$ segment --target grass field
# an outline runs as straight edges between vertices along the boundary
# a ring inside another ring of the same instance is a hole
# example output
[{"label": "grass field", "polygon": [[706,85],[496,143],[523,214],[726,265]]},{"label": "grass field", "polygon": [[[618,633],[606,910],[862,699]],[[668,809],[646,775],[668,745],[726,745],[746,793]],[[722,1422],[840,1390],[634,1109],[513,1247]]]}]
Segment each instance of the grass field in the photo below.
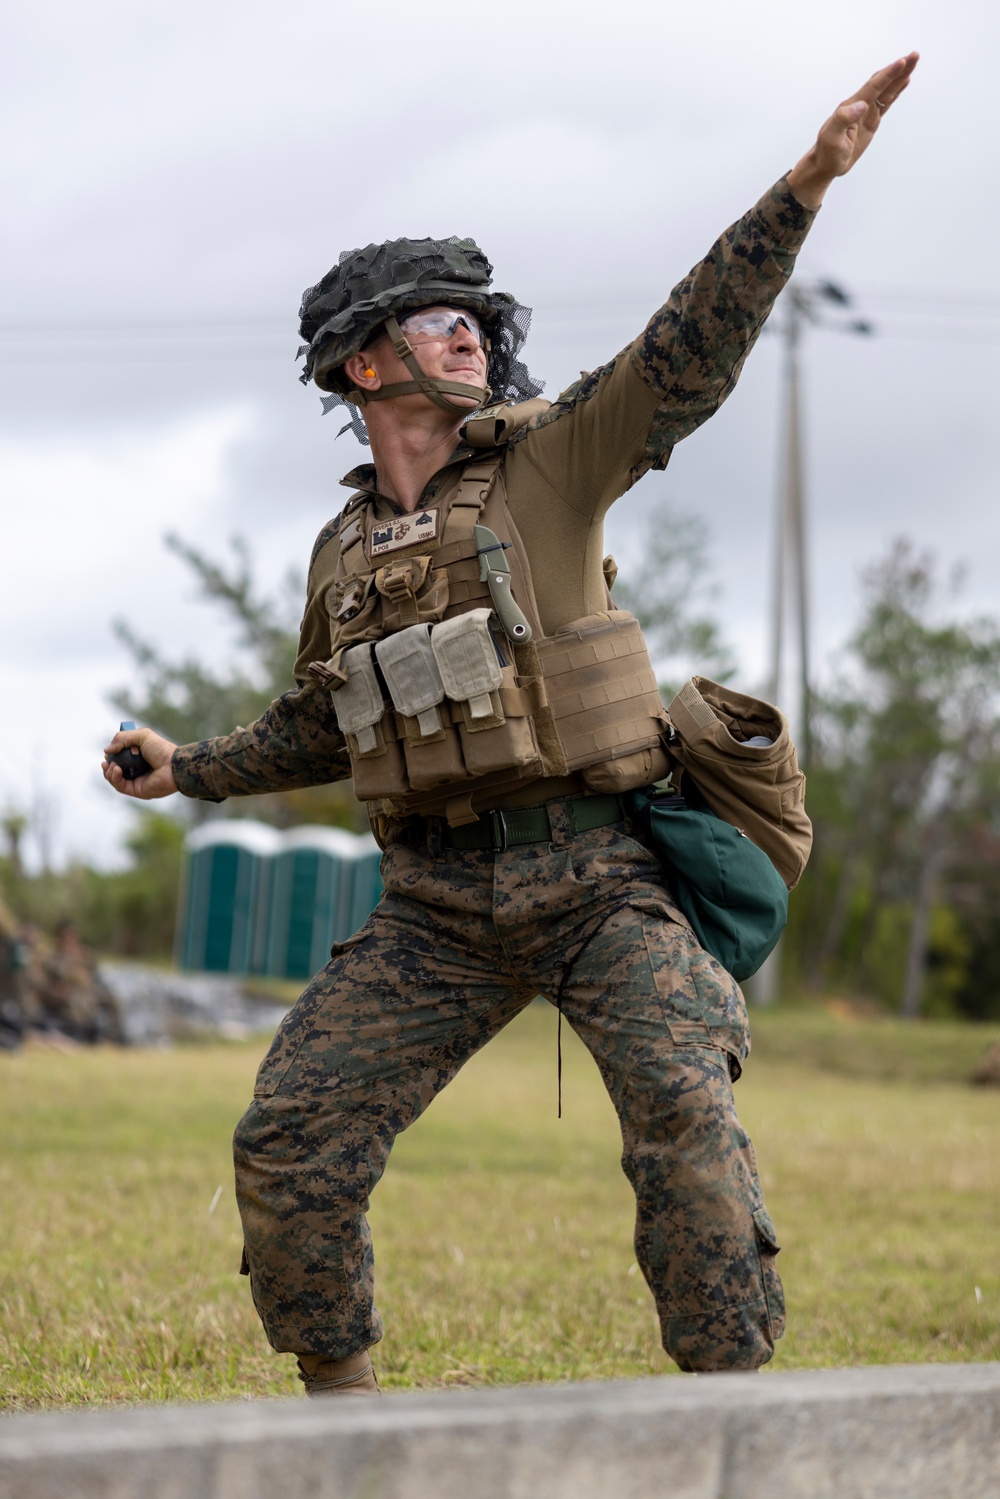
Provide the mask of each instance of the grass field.
[{"label": "grass field", "polygon": [[[4,1409],[289,1393],[297,1389],[292,1359],[269,1351],[237,1270],[241,1237],[231,1187],[228,1140],[249,1093],[263,1041],[148,1051],[27,1052],[0,1058],[0,1401]],[[1000,1091],[974,1089],[963,1081],[996,1030],[857,1021],[821,1012],[783,1011],[755,1017],[755,1053],[736,1092],[740,1111],[757,1145],[769,1207],[779,1226],[790,1321],[772,1368],[1000,1358]],[[659,1348],[651,1299],[633,1262],[630,1193],[619,1171],[617,1125],[592,1063],[570,1035],[566,1041],[563,1121],[555,1118],[555,1017],[537,1004],[475,1060],[397,1147],[372,1209],[386,1337],[374,1356],[385,1387],[645,1375],[674,1369]]]}]

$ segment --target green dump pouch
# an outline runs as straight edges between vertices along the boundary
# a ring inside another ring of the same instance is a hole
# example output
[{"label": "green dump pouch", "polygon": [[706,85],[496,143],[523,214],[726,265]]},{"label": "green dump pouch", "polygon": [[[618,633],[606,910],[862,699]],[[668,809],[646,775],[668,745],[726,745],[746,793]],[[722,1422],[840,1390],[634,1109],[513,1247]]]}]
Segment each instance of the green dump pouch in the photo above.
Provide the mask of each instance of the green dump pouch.
[{"label": "green dump pouch", "polygon": [[684,797],[655,784],[626,794],[625,808],[659,857],[679,908],[690,923],[702,946],[740,983],[755,974],[775,947],[787,923],[788,891],[784,881],[767,855],[736,827],[718,817],[686,778]]}]

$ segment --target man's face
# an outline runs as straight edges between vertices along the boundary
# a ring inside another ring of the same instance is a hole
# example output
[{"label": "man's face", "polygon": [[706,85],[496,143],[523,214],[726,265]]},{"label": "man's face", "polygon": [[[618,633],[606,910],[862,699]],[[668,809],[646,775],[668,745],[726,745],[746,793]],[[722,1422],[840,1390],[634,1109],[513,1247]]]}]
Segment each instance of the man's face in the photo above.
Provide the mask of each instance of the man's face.
[{"label": "man's face", "polygon": [[[483,345],[480,325],[471,311],[443,306],[423,308],[400,319],[400,327],[411,346],[422,371],[429,376],[483,388],[486,384],[488,357]],[[388,334],[384,334],[366,350],[384,384],[409,380],[411,375],[397,355]],[[472,397],[448,395],[456,404],[474,408],[478,402]]]}]

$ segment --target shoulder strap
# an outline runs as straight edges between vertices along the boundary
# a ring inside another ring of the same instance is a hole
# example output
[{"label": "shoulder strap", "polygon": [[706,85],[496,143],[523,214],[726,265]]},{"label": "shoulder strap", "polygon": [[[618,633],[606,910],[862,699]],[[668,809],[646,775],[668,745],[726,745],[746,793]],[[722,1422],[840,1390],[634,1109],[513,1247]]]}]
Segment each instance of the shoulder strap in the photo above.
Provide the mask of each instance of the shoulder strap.
[{"label": "shoulder strap", "polygon": [[539,396],[520,403],[504,402],[483,410],[466,422],[462,430],[464,439],[473,449],[494,448],[508,441],[546,411],[553,404]]},{"label": "shoulder strap", "polygon": [[442,534],[441,545],[470,537],[495,483],[501,462],[499,454],[488,458],[475,460],[465,466],[449,506]]},{"label": "shoulder strap", "polygon": [[366,503],[369,497],[363,492],[358,492],[349,500],[344,512],[344,518],[339,532],[340,548],[335,577],[338,581],[370,570],[364,551]]}]

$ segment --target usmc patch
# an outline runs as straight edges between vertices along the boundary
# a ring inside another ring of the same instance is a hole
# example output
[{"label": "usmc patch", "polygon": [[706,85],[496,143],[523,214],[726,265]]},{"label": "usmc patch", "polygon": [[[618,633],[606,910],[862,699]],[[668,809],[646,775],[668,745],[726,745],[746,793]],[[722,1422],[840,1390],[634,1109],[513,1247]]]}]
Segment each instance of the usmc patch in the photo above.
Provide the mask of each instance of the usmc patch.
[{"label": "usmc patch", "polygon": [[368,547],[368,555],[372,558],[425,541],[436,539],[439,525],[439,511],[435,508],[389,521],[375,523],[371,530]]}]

